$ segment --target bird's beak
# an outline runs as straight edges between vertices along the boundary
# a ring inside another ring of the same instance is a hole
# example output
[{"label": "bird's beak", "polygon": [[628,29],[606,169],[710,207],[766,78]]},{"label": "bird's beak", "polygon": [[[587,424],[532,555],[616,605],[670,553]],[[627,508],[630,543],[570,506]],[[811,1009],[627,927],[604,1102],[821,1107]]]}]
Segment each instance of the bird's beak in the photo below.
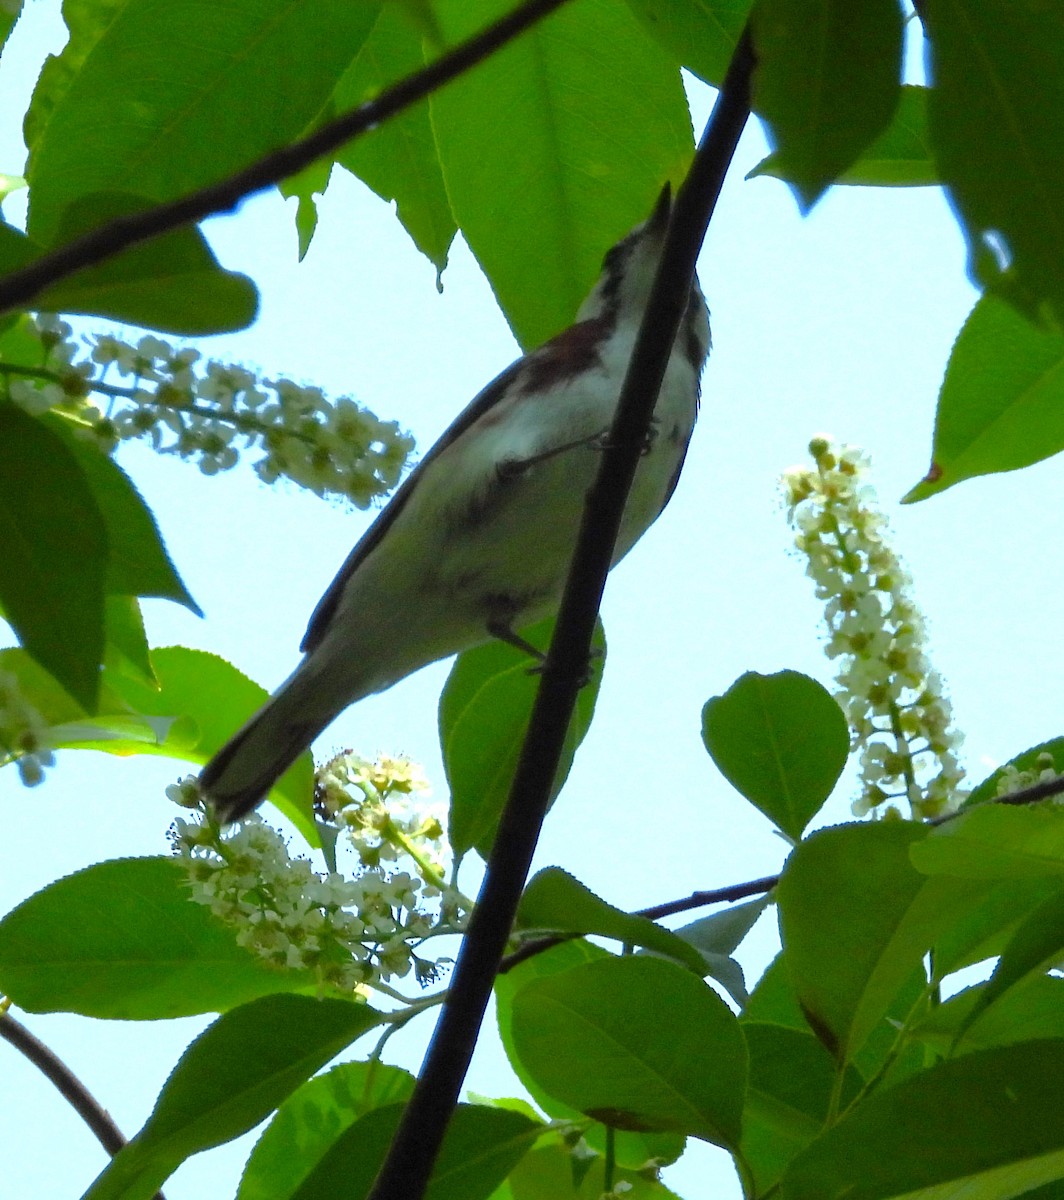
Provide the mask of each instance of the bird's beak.
[{"label": "bird's beak", "polygon": [[645,230],[663,234],[667,227],[671,212],[671,184],[666,182],[660,194],[653,210],[646,223]]}]

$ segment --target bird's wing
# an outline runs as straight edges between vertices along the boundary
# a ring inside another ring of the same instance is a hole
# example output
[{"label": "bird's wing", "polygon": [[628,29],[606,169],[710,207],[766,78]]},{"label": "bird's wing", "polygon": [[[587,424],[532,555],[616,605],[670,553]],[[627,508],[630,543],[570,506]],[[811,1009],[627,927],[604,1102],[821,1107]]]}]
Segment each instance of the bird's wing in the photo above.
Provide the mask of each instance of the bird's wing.
[{"label": "bird's wing", "polygon": [[517,360],[483,389],[449,426],[405,480],[374,522],[355,546],[313,612],[300,647],[301,652],[309,653],[319,645],[326,633],[347,583],[362,563],[381,541],[408,501],[419,480],[437,457],[488,411],[495,406],[529,360],[524,358]]}]

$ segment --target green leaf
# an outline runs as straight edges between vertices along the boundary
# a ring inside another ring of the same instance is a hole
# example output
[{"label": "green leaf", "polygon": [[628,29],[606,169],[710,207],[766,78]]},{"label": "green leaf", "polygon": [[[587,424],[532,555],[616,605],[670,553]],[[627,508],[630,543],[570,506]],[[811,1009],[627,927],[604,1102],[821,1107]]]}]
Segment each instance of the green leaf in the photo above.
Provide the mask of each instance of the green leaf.
[{"label": "green leaf", "polygon": [[27,173],[31,186],[28,233],[45,246],[59,240],[62,214],[77,199],[101,192],[127,192],[148,201],[168,200],[215,181],[299,136],[320,110],[371,27],[379,8],[375,3],[339,0],[248,0],[221,10],[213,0],[189,0],[177,6],[168,0],[132,0],[115,8],[106,28],[92,27],[93,46],[53,102],[45,124],[37,130]]},{"label": "green leaf", "polygon": [[294,995],[275,995],[256,1000],[223,1015],[190,1045],[165,1085],[154,1110],[142,1130],[120,1151],[86,1194],[85,1200],[147,1200],[182,1162],[194,1154],[236,1138],[260,1122],[301,1083],[381,1019],[370,1007],[339,1000],[320,1000]]},{"label": "green leaf", "polygon": [[119,12],[127,6],[130,0],[64,0],[62,7],[63,19],[69,30],[69,39],[59,55],[49,54],[41,70],[23,125],[24,143],[32,154],[41,133],[46,126],[56,105],[61,101],[98,41]]},{"label": "green leaf", "polygon": [[103,862],[56,881],[21,904],[0,921],[0,990],[30,1012],[74,1012],[85,1016],[129,1020],[156,1020],[226,1010],[272,992],[316,991],[314,973],[279,971],[236,943],[235,933],[189,896],[187,871],[174,859],[158,857]]},{"label": "green leaf", "polygon": [[281,1106],[251,1153],[240,1182],[236,1200],[276,1200],[293,1195],[302,1185],[309,1173],[343,1134],[371,1110],[408,1100],[413,1087],[413,1077],[405,1070],[375,1061],[342,1063],[302,1085]]},{"label": "green leaf", "polygon": [[789,972],[801,1005],[812,1028],[839,1062],[852,1061],[904,986],[923,973],[923,958],[941,933],[985,893],[985,883],[942,876],[928,879],[912,867],[909,851],[928,838],[927,828],[904,821],[837,826],[817,833],[797,847],[789,859],[777,889],[781,931]]},{"label": "green leaf", "polygon": [[740,1007],[746,1004],[748,999],[744,975],[741,966],[731,955],[756,922],[770,900],[766,896],[695,921],[675,931],[676,935],[696,948],[705,960],[702,973],[720,982]]},{"label": "green leaf", "polygon": [[[914,1007],[926,994],[926,981],[922,972],[916,972],[897,994],[853,1060],[853,1066],[863,1078],[872,1079],[885,1070],[888,1077],[900,1077],[924,1066],[922,1046],[914,1046],[898,1051],[898,1029],[910,1020]],[[790,977],[786,953],[780,953],[768,967],[754,989],[739,1021],[745,1027],[748,1023],[773,1025],[807,1034],[810,1026],[803,1013]]]},{"label": "green leaf", "polygon": [[1058,875],[1064,872],[1064,811],[1056,807],[1016,807],[1001,805],[989,805],[970,811],[934,830],[922,845],[912,847],[911,859],[917,870],[932,875],[946,875],[977,880],[1028,879]]},{"label": "green leaf", "polygon": [[[448,828],[452,846],[459,857],[473,847],[487,859],[501,813],[505,805],[540,679],[532,671],[536,664],[525,653],[506,643],[495,640],[461,654],[455,662],[441,696],[439,711],[440,743],[452,799]],[[591,681],[580,691],[551,798],[563,787],[577,749],[591,723],[605,656],[604,634],[599,623],[592,647],[599,655],[593,660]],[[553,617],[520,633],[533,645],[546,648],[553,630]]]},{"label": "green leaf", "polygon": [[92,710],[96,703],[104,644],[104,601],[109,550],[106,524],[78,460],[56,433],[13,405],[0,403],[0,543],[4,548],[0,570],[0,603],[25,649],[62,684],[85,709]]},{"label": "green leaf", "polygon": [[792,182],[803,211],[811,207],[829,185],[855,163],[863,151],[888,128],[899,102],[903,25],[898,0],[869,0],[857,6],[845,0],[760,0],[752,14],[757,67],[754,79],[754,107],[767,124],[774,152],[769,160],[774,170]]},{"label": "green leaf", "polygon": [[76,459],[92,492],[106,527],[109,552],[105,584],[108,594],[169,599],[187,607],[197,615],[203,615],[178,575],[163,543],[153,514],[128,476],[113,460],[91,444],[79,438],[69,422],[58,416],[47,414],[42,419],[49,429],[59,436]]},{"label": "green leaf", "polygon": [[[154,649],[150,658],[159,686],[154,689],[125,676],[109,676],[109,683],[134,711],[148,716],[158,731],[157,743],[109,741],[86,743],[85,747],[116,753],[149,753],[200,764],[205,763],[266,700],[269,694],[224,659],[206,652],[180,647]],[[298,828],[311,845],[319,844],[312,813],[313,785],[313,760],[309,752],[302,755],[273,787],[269,798]]]},{"label": "green leaf", "polygon": [[[742,1151],[753,1172],[759,1195],[777,1182],[790,1160],[821,1133],[829,1114],[836,1081],[835,1063],[810,1031],[748,1021],[742,1023],[750,1055],[750,1073],[747,1100],[743,1118]],[[847,1070],[839,1093],[843,1108],[858,1094],[862,1080],[851,1066]]]},{"label": "green leaf", "polygon": [[[511,1066],[524,1088],[533,1098],[540,1109],[556,1120],[569,1121],[583,1119],[580,1112],[543,1089],[525,1067],[516,1051],[513,1035],[513,1006],[516,995],[531,981],[552,976],[591,962],[608,961],[611,955],[583,939],[563,942],[495,977],[496,1010],[499,1034]],[[668,1164],[676,1160],[683,1150],[684,1138],[672,1133],[639,1133],[621,1130],[612,1131],[608,1140],[606,1127],[596,1122],[587,1132],[585,1138],[589,1145],[603,1153],[611,1143],[616,1161],[624,1167],[639,1168],[652,1158]]]},{"label": "green leaf", "polygon": [[781,1195],[786,1200],[880,1200],[923,1193],[922,1189],[935,1188],[934,1197],[967,1196],[1003,1200],[1064,1176],[1064,1094],[1058,1084],[1064,1067],[1064,1041],[1039,1040],[970,1054],[937,1065],[870,1096],[795,1159],[783,1177]]},{"label": "green leaf", "polygon": [[[832,182],[841,185],[882,186],[927,186],[939,183],[927,126],[927,88],[913,85],[903,85],[898,106],[888,127],[863,150],[856,162]],[[793,180],[782,171],[773,154],[764,159],[749,173],[748,178],[764,175]]]},{"label": "green leaf", "polygon": [[[441,271],[446,267],[449,248],[457,229],[446,190],[427,104],[417,104],[337,152],[337,161],[367,184],[383,199],[396,202],[396,213],[420,251]],[[347,110],[372,98],[390,83],[424,68],[425,60],[420,35],[406,13],[392,4],[383,7],[366,41],[337,86],[332,99],[337,112]]]},{"label": "green leaf", "polygon": [[[520,343],[527,348],[540,343],[568,325],[597,278],[603,253],[650,212],[665,179],[680,182],[693,151],[689,112],[678,69],[618,0],[586,0],[564,7],[430,99],[433,128],[452,210],[466,239],[485,272]],[[441,0],[436,6],[443,32],[451,45],[512,10],[511,0]]]},{"label": "green leaf", "polygon": [[995,971],[961,1028],[962,1032],[1011,989],[1024,982],[1035,972],[1041,974],[1060,961],[1064,947],[1064,890],[1059,890],[1036,907],[1019,926],[1003,950]]},{"label": "green leaf", "polygon": [[[77,748],[102,748],[101,742],[113,740],[126,745],[115,752],[130,753],[137,751],[127,748],[135,743],[153,745],[156,740],[156,732],[148,720],[138,714],[107,685],[112,673],[106,670],[95,709],[91,717],[53,677],[25,652],[17,648],[0,649],[0,669],[15,676],[24,699],[36,710],[47,728],[49,745],[56,749]],[[115,597],[107,599],[109,608]]]},{"label": "green leaf", "polygon": [[929,96],[929,120],[940,174],[963,225],[969,252],[969,272],[978,285],[995,291],[1031,316],[1052,313],[1058,324],[1064,323],[1064,173],[1060,166],[1060,113],[1064,107],[1064,14],[1059,5],[1005,0],[929,0],[922,15],[928,36],[929,72],[934,84]]},{"label": "green leaf", "polygon": [[932,463],[927,476],[904,496],[903,503],[925,499],[969,478],[1023,468],[1064,450],[1064,334],[1038,328],[1008,304],[991,294],[979,299],[962,328],[953,347],[939,395],[932,448]]},{"label": "green leaf", "polygon": [[528,884],[522,896],[516,919],[517,928],[527,931],[563,932],[604,936],[634,946],[646,947],[682,963],[701,977],[706,973],[702,957],[687,941],[645,917],[629,914],[607,903],[568,873],[556,867],[540,870]]},{"label": "green leaf", "polygon": [[751,5],[751,0],[627,0],[629,7],[645,30],[671,54],[677,64],[686,68],[708,83],[717,86],[722,82]]},{"label": "green leaf", "polygon": [[[33,304],[43,311],[103,316],[183,335],[236,331],[249,325],[257,312],[257,291],[247,276],[222,270],[200,231],[187,226],[133,247],[94,267],[82,269],[41,292]],[[91,195],[73,206],[63,227],[70,239],[94,225],[143,207],[143,203],[129,196]],[[0,267],[6,272],[26,266],[45,252],[44,247],[9,226],[0,225]]]},{"label": "green leaf", "polygon": [[601,960],[529,982],[513,998],[512,1037],[517,1056],[543,1089],[586,1114],[620,1129],[665,1130],[689,1134],[729,1147],[737,1147],[746,1077],[746,1049],[737,1020],[716,993],[686,970],[661,958],[639,956]]},{"label": "green leaf", "polygon": [[1064,979],[1056,976],[1036,975],[1008,990],[990,1007],[983,1010],[978,1021],[973,1025],[970,1018],[973,1008],[981,1002],[987,987],[986,983],[965,990],[930,1010],[926,1018],[910,1030],[910,1036],[933,1047],[942,1056],[1041,1038],[1053,1038],[1064,1042]]},{"label": "green leaf", "polygon": [[723,696],[710,698],[703,710],[703,740],[714,762],[732,785],[791,839],[797,839],[831,793],[846,762],[849,746],[847,724],[839,705],[819,683],[795,671],[783,671],[767,677],[751,671],[743,675]]},{"label": "green leaf", "polygon": [[998,956],[1016,928],[1027,915],[1061,886],[1059,877],[1051,875],[1031,878],[1007,879],[990,883],[983,895],[973,902],[972,906],[957,916],[951,925],[941,933],[935,947],[935,972],[938,979],[964,967]]},{"label": "green leaf", "polygon": [[1064,737],[1058,737],[1038,744],[1023,751],[993,772],[971,791],[964,805],[969,808],[997,798],[999,783],[1012,767],[1019,773],[1033,772],[1037,774],[1050,767],[1055,774],[1064,774]]},{"label": "green leaf", "polygon": [[[543,1133],[543,1125],[521,1113],[482,1105],[459,1104],[451,1118],[424,1200],[486,1200]],[[344,1132],[294,1192],[269,1192],[270,1200],[318,1200],[322,1197],[343,1197],[347,1200],[358,1200],[367,1195],[391,1141],[402,1112],[401,1104],[372,1110]]]}]

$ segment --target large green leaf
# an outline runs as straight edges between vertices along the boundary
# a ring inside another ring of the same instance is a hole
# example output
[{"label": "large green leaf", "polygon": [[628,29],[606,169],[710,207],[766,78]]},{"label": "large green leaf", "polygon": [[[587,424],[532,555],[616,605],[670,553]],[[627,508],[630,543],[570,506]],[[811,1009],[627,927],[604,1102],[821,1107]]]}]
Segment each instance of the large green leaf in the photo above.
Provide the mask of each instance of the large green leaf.
[{"label": "large green leaf", "polygon": [[381,1015],[367,1006],[340,1000],[323,1000],[291,995],[275,995],[256,1000],[223,1015],[190,1045],[164,1086],[155,1108],[142,1130],[120,1151],[88,1191],[84,1200],[147,1200],[182,1162],[195,1153],[234,1139],[261,1122],[294,1089],[369,1028],[378,1023]]},{"label": "large green leaf", "polygon": [[[928,186],[939,182],[927,127],[927,87],[903,84],[898,106],[888,127],[865,148],[855,162],[832,182],[843,185],[880,186]],[[768,175],[792,180],[775,155],[769,155],[750,172],[750,176]]]},{"label": "large green leaf", "polygon": [[521,930],[601,935],[635,946],[642,946],[679,961],[700,976],[707,973],[701,954],[685,940],[647,918],[627,913],[610,905],[565,871],[555,867],[545,869],[536,874],[525,888],[515,922]]},{"label": "large green leaf", "polygon": [[1059,876],[1064,872],[1064,811],[1055,806],[1023,807],[988,805],[970,811],[938,828],[920,845],[914,845],[911,854],[912,863],[920,872],[979,880],[1028,879]]},{"label": "large green leaf", "polygon": [[989,1200],[1007,1200],[1064,1175],[1064,1091],[1059,1084],[1064,1065],[1064,1041],[1040,1040],[968,1054],[954,1061],[942,1063],[866,1098],[852,1113],[801,1153],[783,1176],[782,1200],[886,1200],[890,1197],[925,1197],[929,1200],[963,1196]]},{"label": "large green leaf", "polygon": [[751,6],[751,0],[627,0],[629,7],[643,26],[673,57],[675,61],[712,85],[718,86],[723,79]]},{"label": "large green leaf", "polygon": [[60,437],[77,460],[94,497],[107,529],[108,557],[105,585],[108,593],[128,596],[165,598],[183,604],[199,616],[203,614],[180,579],[163,543],[153,514],[128,476],[112,459],[76,435],[70,423],[48,413],[42,420]]},{"label": "large green leaf", "polygon": [[[452,798],[448,826],[452,847],[460,856],[474,847],[487,859],[512,780],[539,682],[530,656],[508,644],[495,640],[461,654],[455,662],[440,699],[439,714],[440,742]],[[593,676],[579,694],[556,779],[553,794],[558,794],[568,774],[575,752],[590,726],[600,683],[605,651],[604,636],[599,623],[593,645],[597,655],[592,664]],[[553,617],[521,633],[532,645],[546,649],[553,629]]]},{"label": "large green leaf", "polygon": [[830,794],[846,762],[849,746],[846,720],[838,704],[819,683],[797,672],[783,671],[769,676],[746,672],[723,696],[710,698],[703,710],[703,740],[714,762],[732,785],[790,838],[797,840]]},{"label": "large green leaf", "polygon": [[[749,1089],[743,1118],[742,1149],[753,1173],[759,1195],[777,1181],[792,1158],[820,1134],[828,1117],[836,1083],[835,1063],[812,1033],[774,1024],[743,1021],[750,1059]],[[839,1094],[843,1106],[853,1099],[861,1087],[861,1078],[852,1067],[848,1067]]]},{"label": "large green leaf", "polygon": [[60,238],[63,214],[75,200],[103,192],[125,192],[153,202],[170,199],[218,179],[297,137],[318,113],[372,26],[379,7],[368,0],[250,0],[221,6],[214,0],[130,0],[116,9],[105,29],[91,28],[93,43],[63,90],[56,95],[45,123],[37,129],[28,171],[31,193],[28,233],[42,244],[53,245]]},{"label": "large green leaf", "polygon": [[[457,228],[444,183],[426,102],[411,107],[366,135],[344,146],[337,154],[337,161],[364,181],[383,199],[396,201],[396,214],[418,247],[441,272],[446,265],[448,251]],[[338,84],[332,98],[335,109],[342,111],[368,100],[388,84],[425,67],[421,38],[408,15],[393,4],[384,6],[364,44]]]},{"label": "large green leaf", "polygon": [[792,182],[803,210],[811,206],[829,184],[856,162],[864,149],[888,128],[899,101],[902,42],[902,14],[897,0],[868,0],[856,6],[848,0],[758,0],[753,20],[757,65],[754,81],[754,107],[767,124],[774,151],[769,161],[774,170]]},{"label": "large green leaf", "polygon": [[932,448],[932,462],[927,476],[904,497],[904,503],[924,499],[971,477],[1024,468],[1064,449],[1064,334],[1037,327],[1007,303],[992,294],[979,299],[962,328],[953,347],[939,395]]},{"label": "large green leaf", "polygon": [[[568,325],[598,275],[602,255],[615,241],[648,215],[665,179],[679,182],[693,153],[690,117],[678,70],[671,58],[650,39],[621,0],[584,0],[564,7],[430,100],[433,126],[452,210],[522,346],[536,345]],[[447,40],[455,43],[512,10],[512,0],[442,0],[436,7]]]},{"label": "large green leaf", "polygon": [[110,549],[106,522],[79,461],[57,433],[13,405],[0,403],[0,580],[0,604],[25,649],[62,684],[87,711],[95,708],[104,646],[104,606]]},{"label": "large green leaf", "polygon": [[155,1020],[230,1009],[258,997],[277,992],[316,992],[313,972],[279,972],[236,943],[235,934],[188,894],[188,874],[178,862],[165,857],[103,862],[59,880],[27,899],[0,921],[0,990],[30,1012],[73,1012],[86,1016],[130,1020]]},{"label": "large green leaf", "polygon": [[[246,276],[221,269],[202,234],[195,228],[186,226],[125,251],[95,267],[84,268],[43,291],[34,302],[40,310],[101,316],[188,336],[239,330],[252,322],[258,306],[257,290]],[[129,196],[93,195],[75,204],[64,227],[71,238],[85,228],[144,206]],[[43,247],[10,226],[0,224],[0,271],[11,271],[27,265],[45,252]]]},{"label": "large green leaf", "polygon": [[930,128],[940,173],[963,224],[968,246],[971,275],[984,287],[992,288],[1031,315],[1052,311],[1058,323],[1064,323],[1064,172],[1061,168],[1060,114],[1064,107],[1064,11],[1059,4],[1024,0],[928,0],[921,10],[929,38],[929,70],[933,84],[929,97]]},{"label": "large green leaf", "polygon": [[[512,969],[496,977],[495,985],[496,1010],[499,1035],[512,1068],[525,1089],[543,1112],[560,1121],[581,1120],[583,1115],[543,1089],[526,1069],[516,1051],[513,1036],[513,1006],[515,997],[530,981],[555,975],[590,962],[606,961],[610,956],[604,951],[586,940],[580,939],[562,943],[523,961]],[[610,1144],[616,1161],[622,1166],[638,1168],[653,1158],[667,1164],[678,1158],[684,1147],[684,1137],[671,1133],[640,1133],[622,1130],[607,1131],[603,1125],[594,1123],[585,1135],[587,1142],[601,1153]]]},{"label": "large green leaf", "polygon": [[580,1111],[621,1129],[675,1131],[734,1148],[738,1145],[747,1068],[745,1043],[736,1019],[718,995],[688,971],[662,958],[632,956],[606,959],[528,982],[513,998],[512,1034],[515,1051],[526,1069],[546,1091]]},{"label": "large green leaf", "polygon": [[840,1062],[852,1061],[901,990],[923,971],[923,958],[939,936],[985,892],[987,885],[977,880],[922,876],[910,863],[910,849],[928,837],[926,827],[899,821],[834,827],[815,834],[792,853],[776,890],[781,931],[788,967],[800,1004],[815,1032]]},{"label": "large green leaf", "polygon": [[374,1060],[370,1063],[356,1062],[342,1063],[302,1085],[281,1106],[251,1153],[240,1182],[236,1200],[280,1200],[295,1194],[310,1172],[341,1136],[362,1117],[374,1109],[406,1101],[415,1083],[409,1072]]}]

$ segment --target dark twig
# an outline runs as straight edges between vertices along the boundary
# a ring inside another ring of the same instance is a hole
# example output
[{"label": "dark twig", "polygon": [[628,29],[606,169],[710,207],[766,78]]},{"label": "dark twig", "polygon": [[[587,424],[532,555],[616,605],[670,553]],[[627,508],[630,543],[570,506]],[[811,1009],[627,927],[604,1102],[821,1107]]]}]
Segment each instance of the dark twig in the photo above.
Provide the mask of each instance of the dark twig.
[{"label": "dark twig", "polygon": [[472,68],[562,5],[566,0],[528,0],[525,4],[419,71],[388,88],[375,99],[332,120],[307,137],[271,153],[225,179],[177,199],[113,221],[45,255],[0,280],[0,312],[27,306],[41,291],[78,270],[95,265],[140,242],[213,215],[232,211],[242,200],[302,170],[317,159],[384,122]]},{"label": "dark twig", "polygon": [[[752,895],[762,894],[777,886],[780,876],[774,875],[714,890],[694,892],[687,897],[636,911],[635,915],[646,917],[653,920],[669,915],[719,903],[734,902]],[[584,935],[576,933],[558,933],[536,938],[522,944],[518,949],[507,955],[500,962],[498,974],[505,974],[521,963],[559,944]]]},{"label": "dark twig", "polygon": [[[0,1016],[0,1036],[19,1051],[49,1079],[85,1122],[110,1156],[115,1156],[128,1142],[108,1113],[96,1100],[65,1063],[8,1012],[2,1012]],[[152,1200],[165,1200],[161,1192],[157,1192]]]},{"label": "dark twig", "polygon": [[465,1077],[539,835],[571,715],[586,672],[594,624],[627,496],[644,446],[658,392],[688,298],[697,255],[733,153],[748,116],[753,54],[750,38],[745,32],[737,47],[692,168],[677,197],[660,264],[629,367],[596,481],[590,491],[558,618],[516,772],[477,903],[457,963],[449,998],[439,1019],[418,1082],[368,1200],[421,1200]]},{"label": "dark twig", "polygon": [[637,911],[639,915],[655,920],[662,917],[718,903],[735,902],[750,896],[763,894],[770,891],[778,884],[780,876],[777,874],[714,890],[694,892],[686,898],[667,902]]}]

